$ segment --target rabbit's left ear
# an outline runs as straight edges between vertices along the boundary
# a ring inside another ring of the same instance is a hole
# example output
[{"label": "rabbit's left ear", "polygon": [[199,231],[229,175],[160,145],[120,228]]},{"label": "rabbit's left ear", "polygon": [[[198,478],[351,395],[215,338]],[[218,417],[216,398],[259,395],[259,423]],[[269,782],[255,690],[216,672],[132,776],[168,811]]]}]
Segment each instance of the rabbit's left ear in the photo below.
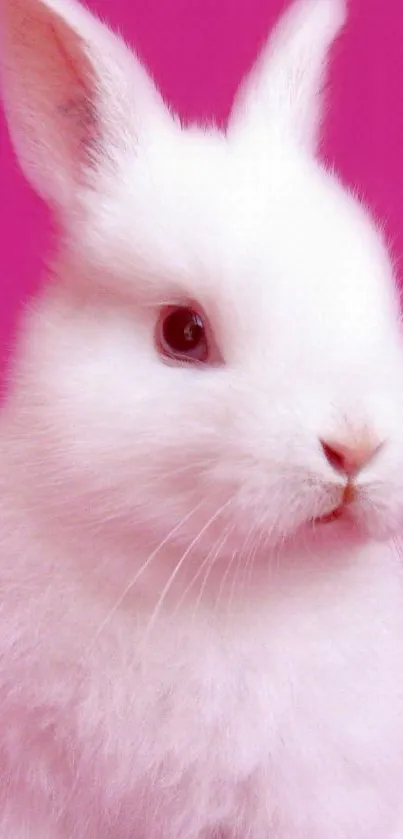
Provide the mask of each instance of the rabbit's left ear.
[{"label": "rabbit's left ear", "polygon": [[344,23],[346,13],[344,0],[297,0],[282,16],[258,61],[240,88],[230,118],[229,133],[277,131],[283,137],[289,136],[315,154],[318,141],[321,118],[321,93],[329,48]]}]

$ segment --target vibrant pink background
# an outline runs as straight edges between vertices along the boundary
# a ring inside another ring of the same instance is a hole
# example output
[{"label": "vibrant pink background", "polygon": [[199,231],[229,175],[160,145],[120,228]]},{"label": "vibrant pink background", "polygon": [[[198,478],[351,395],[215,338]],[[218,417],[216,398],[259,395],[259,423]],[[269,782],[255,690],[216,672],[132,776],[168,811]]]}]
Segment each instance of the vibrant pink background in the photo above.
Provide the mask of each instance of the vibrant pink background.
[{"label": "vibrant pink background", "polygon": [[[332,112],[326,129],[325,152],[335,163],[346,181],[358,188],[373,208],[384,220],[399,260],[403,250],[403,0],[350,0],[350,18],[347,36],[337,47],[332,68]],[[215,116],[219,120],[225,119],[238,82],[255,57],[261,42],[287,0],[91,0],[90,5],[132,42],[160,85],[167,100],[187,119]],[[2,115],[0,118],[0,188],[1,192],[0,281],[0,374],[11,347],[17,313],[22,301],[36,288],[40,278],[42,257],[49,244],[48,225],[45,210],[23,181],[12,155]]]}]

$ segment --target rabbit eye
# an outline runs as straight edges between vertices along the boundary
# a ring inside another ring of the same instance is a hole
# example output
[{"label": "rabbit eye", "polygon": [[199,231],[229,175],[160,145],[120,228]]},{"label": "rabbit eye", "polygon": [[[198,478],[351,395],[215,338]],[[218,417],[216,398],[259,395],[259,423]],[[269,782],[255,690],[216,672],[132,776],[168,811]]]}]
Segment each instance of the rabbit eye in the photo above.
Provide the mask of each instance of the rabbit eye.
[{"label": "rabbit eye", "polygon": [[159,348],[163,355],[180,361],[195,362],[205,362],[208,357],[208,345],[205,326],[203,319],[199,313],[190,307],[181,306],[174,308],[168,308],[163,311],[159,322],[157,336]]}]

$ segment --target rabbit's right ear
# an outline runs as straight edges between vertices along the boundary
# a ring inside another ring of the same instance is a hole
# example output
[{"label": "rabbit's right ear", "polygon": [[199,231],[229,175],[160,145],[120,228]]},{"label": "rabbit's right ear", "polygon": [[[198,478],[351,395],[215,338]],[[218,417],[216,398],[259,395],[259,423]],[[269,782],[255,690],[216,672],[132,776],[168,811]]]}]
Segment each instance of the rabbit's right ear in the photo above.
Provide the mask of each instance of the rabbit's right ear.
[{"label": "rabbit's right ear", "polygon": [[296,0],[284,13],[256,64],[242,85],[236,99],[229,124],[229,134],[240,133],[264,137],[267,132],[275,130],[281,136],[290,137],[311,152],[316,152],[321,120],[321,92],[329,49],[342,26],[346,15],[345,0]]},{"label": "rabbit's right ear", "polygon": [[78,186],[97,167],[114,166],[128,150],[135,153],[138,145],[153,131],[173,122],[150,78],[126,45],[87,10],[73,0],[0,0],[2,31],[0,54],[5,109],[14,146],[22,168],[37,192],[52,205],[64,210],[68,207]]}]

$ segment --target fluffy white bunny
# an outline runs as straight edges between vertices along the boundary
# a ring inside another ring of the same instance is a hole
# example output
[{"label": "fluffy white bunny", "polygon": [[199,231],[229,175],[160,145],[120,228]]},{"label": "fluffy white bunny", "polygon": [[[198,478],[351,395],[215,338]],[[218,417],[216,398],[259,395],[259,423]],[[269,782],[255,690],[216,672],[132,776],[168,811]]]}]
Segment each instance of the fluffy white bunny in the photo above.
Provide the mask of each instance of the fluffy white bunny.
[{"label": "fluffy white bunny", "polygon": [[55,212],[62,236],[44,291],[25,316],[10,389],[0,420],[0,839],[403,839],[403,568],[398,533],[403,521],[403,349],[398,302],[388,250],[368,214],[316,158],[324,62],[345,17],[342,0],[301,0],[287,12],[237,98],[226,132],[181,127],[165,106],[150,79],[125,44],[73,0],[2,0],[4,103],[16,152],[26,176]]}]

